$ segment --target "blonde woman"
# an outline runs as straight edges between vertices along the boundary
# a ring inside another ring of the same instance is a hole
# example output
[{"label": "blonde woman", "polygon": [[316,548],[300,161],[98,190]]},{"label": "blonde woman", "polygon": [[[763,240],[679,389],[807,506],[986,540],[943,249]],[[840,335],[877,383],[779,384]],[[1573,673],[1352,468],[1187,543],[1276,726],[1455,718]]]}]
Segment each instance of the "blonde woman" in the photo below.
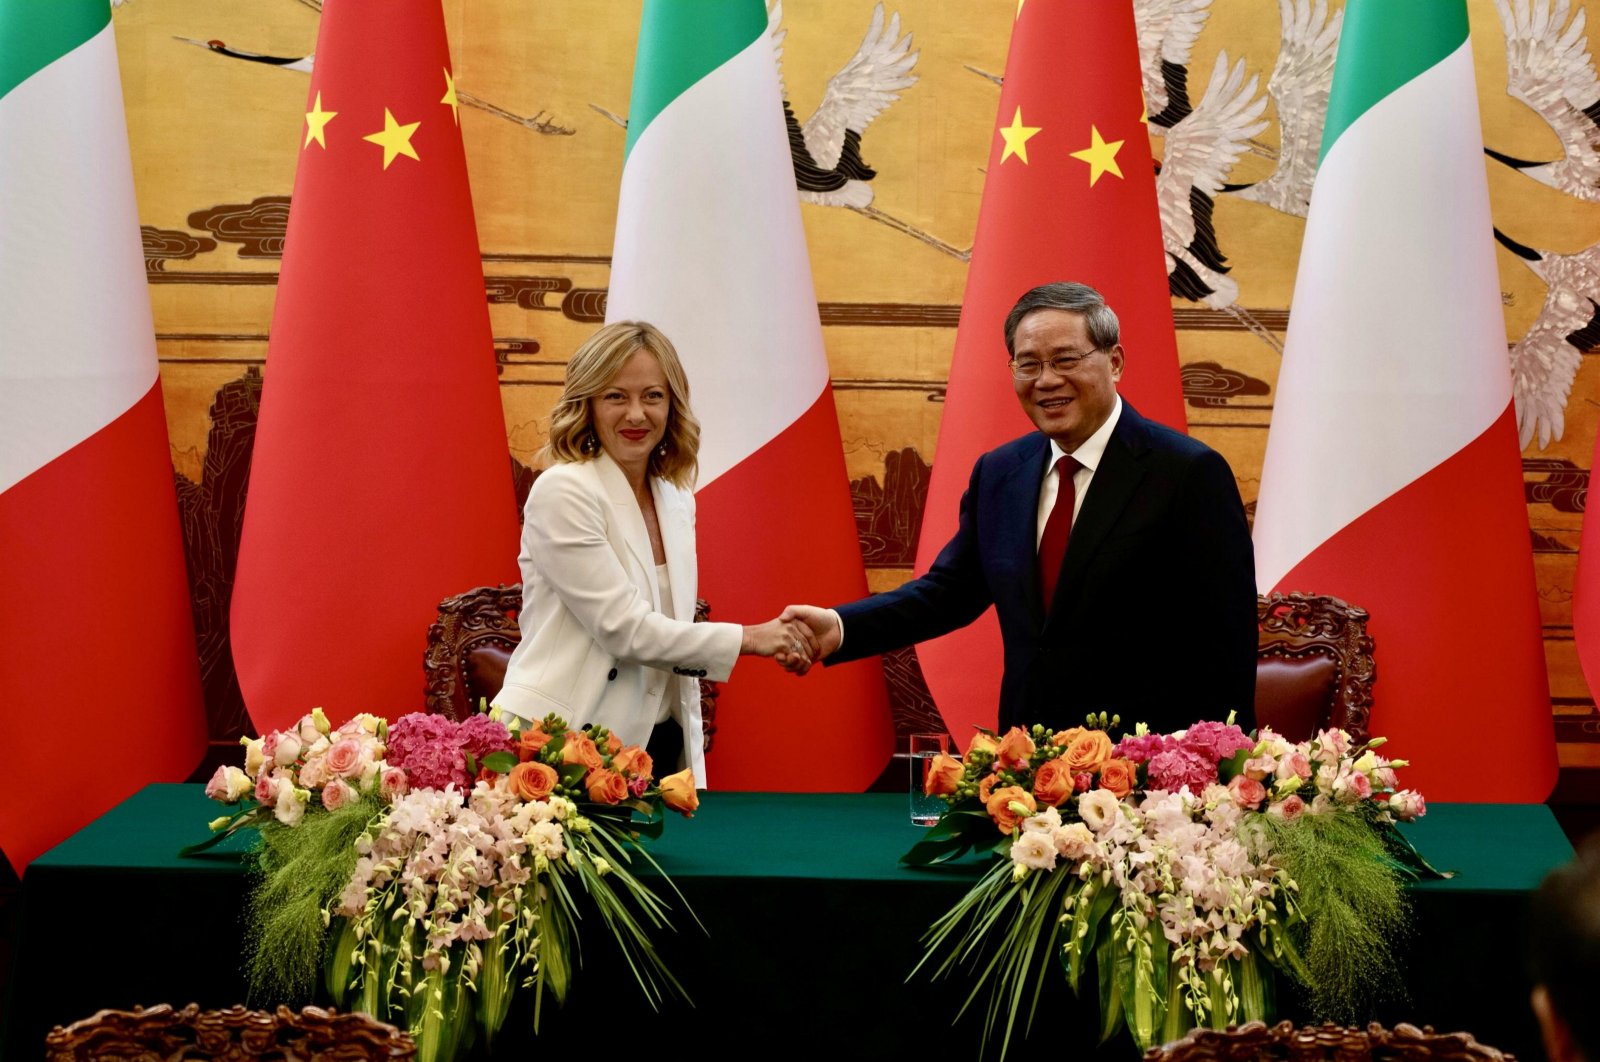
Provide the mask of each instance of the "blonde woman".
[{"label": "blonde woman", "polygon": [[772,656],[790,670],[804,670],[815,656],[815,638],[803,624],[772,621],[755,626],[692,622],[697,590],[693,485],[700,428],[689,407],[687,378],[673,345],[658,329],[644,322],[616,322],[603,327],[580,346],[568,363],[563,392],[553,412],[542,472],[525,502],[520,562],[523,582],[522,639],[511,657],[504,686],[493,702],[497,709],[532,721],[554,711],[575,726],[604,725],[626,743],[647,745],[658,776],[690,766],[699,786],[706,785],[698,679],[726,680],[740,654]]}]

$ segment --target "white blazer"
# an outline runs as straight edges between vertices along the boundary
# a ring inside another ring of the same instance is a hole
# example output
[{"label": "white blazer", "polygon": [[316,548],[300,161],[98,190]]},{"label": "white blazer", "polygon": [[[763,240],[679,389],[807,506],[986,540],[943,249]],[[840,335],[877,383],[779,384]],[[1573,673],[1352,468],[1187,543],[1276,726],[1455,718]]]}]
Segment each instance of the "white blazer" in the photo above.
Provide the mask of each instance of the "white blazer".
[{"label": "white blazer", "polygon": [[[536,479],[525,504],[520,561],[523,583],[521,640],[509,661],[505,683],[493,705],[532,721],[554,712],[576,727],[591,724],[605,726],[627,744],[647,743],[665,696],[675,690],[671,711],[684,730],[685,759],[700,787],[706,786],[698,678],[726,681],[738,658],[743,629],[735,623],[692,623],[697,587],[693,494],[656,477],[651,482],[672,596],[672,620],[661,613],[654,562],[644,517],[621,468],[604,451],[590,461],[555,464]],[[681,765],[657,764],[657,776],[681,769]]]}]

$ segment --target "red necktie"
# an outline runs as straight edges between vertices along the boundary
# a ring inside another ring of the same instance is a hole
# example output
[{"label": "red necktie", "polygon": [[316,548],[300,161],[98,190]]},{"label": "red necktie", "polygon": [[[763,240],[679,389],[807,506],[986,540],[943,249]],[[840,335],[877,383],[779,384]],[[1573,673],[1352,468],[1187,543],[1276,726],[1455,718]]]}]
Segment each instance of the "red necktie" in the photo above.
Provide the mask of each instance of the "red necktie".
[{"label": "red necktie", "polygon": [[1073,475],[1081,465],[1073,456],[1064,455],[1057,461],[1058,490],[1054,505],[1047,519],[1039,547],[1039,565],[1042,599],[1046,615],[1050,610],[1069,540],[1075,501]]}]

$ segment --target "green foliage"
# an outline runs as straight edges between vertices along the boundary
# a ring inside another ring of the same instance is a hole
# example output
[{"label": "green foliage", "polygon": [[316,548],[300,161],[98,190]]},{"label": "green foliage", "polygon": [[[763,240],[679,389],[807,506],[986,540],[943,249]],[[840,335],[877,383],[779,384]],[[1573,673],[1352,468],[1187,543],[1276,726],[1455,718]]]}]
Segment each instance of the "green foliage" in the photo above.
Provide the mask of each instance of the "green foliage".
[{"label": "green foliage", "polygon": [[1254,818],[1275,861],[1296,882],[1298,915],[1285,927],[1303,964],[1303,970],[1287,969],[1307,989],[1314,1018],[1345,1023],[1365,1021],[1377,992],[1400,984],[1395,955],[1408,926],[1402,874],[1390,856],[1383,832],[1392,828],[1358,812],[1301,815],[1291,824],[1265,815]]},{"label": "green foliage", "polygon": [[293,828],[271,821],[260,824],[261,843],[255,852],[254,880],[248,905],[246,939],[252,942],[247,964],[250,1000],[261,1005],[308,1002],[318,979],[326,934],[325,911],[351,879],[357,855],[354,843],[382,807],[373,795],[334,811],[309,813]]}]

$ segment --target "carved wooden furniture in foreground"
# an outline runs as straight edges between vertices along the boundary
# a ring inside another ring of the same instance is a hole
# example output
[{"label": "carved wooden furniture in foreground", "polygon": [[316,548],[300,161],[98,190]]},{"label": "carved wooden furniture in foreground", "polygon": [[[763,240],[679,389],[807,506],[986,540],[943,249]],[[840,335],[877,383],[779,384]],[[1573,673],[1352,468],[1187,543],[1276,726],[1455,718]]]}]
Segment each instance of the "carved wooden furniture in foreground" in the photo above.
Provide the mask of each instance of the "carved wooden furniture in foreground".
[{"label": "carved wooden furniture in foreground", "polygon": [[1429,1027],[1419,1028],[1403,1023],[1390,1030],[1375,1023],[1362,1029],[1332,1025],[1296,1027],[1287,1020],[1271,1026],[1258,1021],[1227,1030],[1195,1029],[1181,1039],[1145,1052],[1144,1062],[1352,1062],[1514,1062],[1514,1056],[1477,1042],[1472,1035],[1464,1032],[1437,1034]]},{"label": "carved wooden furniture in foreground", "polygon": [[1255,713],[1259,725],[1268,726],[1290,740],[1303,740],[1329,725],[1344,728],[1359,742],[1368,738],[1373,684],[1376,678],[1372,639],[1367,633],[1368,612],[1332,596],[1294,592],[1258,596],[1259,633]]},{"label": "carved wooden furniture in foreground", "polygon": [[[492,699],[502,687],[511,652],[521,639],[517,619],[522,603],[521,585],[504,585],[496,587],[479,587],[440,601],[437,621],[429,627],[424,661],[426,710],[460,721],[477,710],[480,699]],[[714,734],[718,684],[702,678],[700,685],[705,748],[709,752]],[[694,620],[701,623],[709,618],[707,602],[697,599]]]},{"label": "carved wooden furniture in foreground", "polygon": [[187,1062],[194,1059],[239,1062],[370,1062],[411,1059],[417,1050],[409,1034],[362,1013],[342,1013],[309,1006],[298,1012],[280,1005],[275,1012],[249,1010],[241,1006],[202,1012],[195,1003],[177,1010],[166,1004],[129,1011],[104,1010],[65,1027],[57,1026],[46,1036],[45,1062],[86,1062],[101,1059],[125,1062]]}]

